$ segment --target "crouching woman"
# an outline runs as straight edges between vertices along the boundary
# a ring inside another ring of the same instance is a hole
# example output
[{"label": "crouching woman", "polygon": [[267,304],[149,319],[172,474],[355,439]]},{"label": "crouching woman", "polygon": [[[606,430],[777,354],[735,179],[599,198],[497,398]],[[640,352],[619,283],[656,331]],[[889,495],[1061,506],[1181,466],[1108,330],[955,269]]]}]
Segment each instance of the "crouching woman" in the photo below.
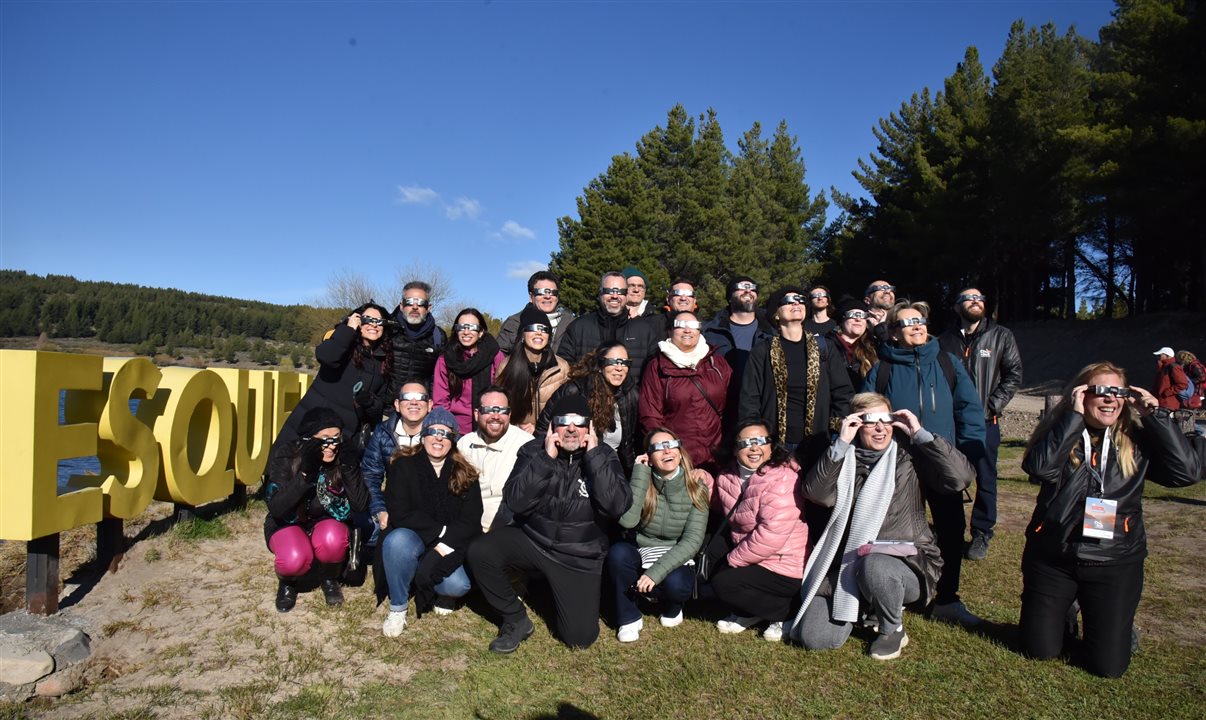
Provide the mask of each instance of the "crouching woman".
[{"label": "crouching woman", "polygon": [[934,596],[943,560],[925,516],[925,491],[940,494],[961,492],[975,478],[974,470],[965,457],[944,439],[925,430],[916,416],[906,408],[893,412],[888,399],[878,393],[860,393],[852,399],[852,414],[842,420],[839,436],[820,460],[807,472],[800,490],[807,501],[833,510],[809,559],[801,591],[803,600],[789,636],[811,650],[835,649],[846,642],[864,607],[879,631],[868,652],[873,659],[886,660],[897,658],[908,641],[903,625],[903,607],[912,603],[923,609]]},{"label": "crouching woman", "polygon": [[1147,551],[1141,500],[1145,477],[1170,488],[1191,485],[1202,478],[1203,436],[1186,437],[1152,394],[1138,387],[1128,387],[1124,370],[1106,361],[1085,366],[1065,391],[1063,399],[1033,431],[1023,462],[1023,470],[1040,485],[1036,508],[1027,529],[1022,562],[1023,585],[1020,632],[1023,651],[1034,658],[1050,658],[1062,653],[1065,617],[1074,600],[1078,601],[1083,622],[1083,662],[1086,670],[1098,676],[1120,677],[1129,667],[1133,622],[1143,585],[1143,566]]},{"label": "crouching woman", "polygon": [[456,449],[456,418],[445,408],[435,408],[424,418],[421,434],[421,451],[412,453],[396,452],[390,464],[384,495],[386,512],[378,514],[378,523],[385,534],[379,545],[379,561],[375,566],[375,577],[379,601],[389,592],[389,613],[382,625],[385,637],[398,637],[407,625],[407,608],[413,582],[417,616],[434,608],[439,615],[451,612],[454,600],[467,594],[471,585],[463,565],[465,549],[481,532],[482,503],[477,471]]},{"label": "crouching woman", "polygon": [[644,622],[636,601],[639,595],[651,596],[659,600],[662,626],[673,627],[682,623],[684,604],[694,589],[694,565],[686,565],[701,548],[707,524],[711,477],[702,471],[694,470],[678,436],[666,428],[655,428],[646,438],[647,454],[637,457],[631,480],[632,504],[619,521],[621,527],[631,531],[625,539],[612,544],[607,557],[607,582],[615,604],[618,641],[636,642]]},{"label": "crouching woman", "polygon": [[341,447],[344,439],[341,416],[329,407],[316,407],[306,411],[297,427],[299,435],[281,446],[281,452],[273,454],[265,492],[268,511],[264,524],[265,538],[272,553],[279,582],[275,606],[282,613],[292,610],[296,603],[298,582],[317,563],[324,599],[329,606],[343,603],[343,595],[337,578],[347,557],[351,516],[367,508],[368,492],[361,480],[358,464],[354,458],[341,458]]}]

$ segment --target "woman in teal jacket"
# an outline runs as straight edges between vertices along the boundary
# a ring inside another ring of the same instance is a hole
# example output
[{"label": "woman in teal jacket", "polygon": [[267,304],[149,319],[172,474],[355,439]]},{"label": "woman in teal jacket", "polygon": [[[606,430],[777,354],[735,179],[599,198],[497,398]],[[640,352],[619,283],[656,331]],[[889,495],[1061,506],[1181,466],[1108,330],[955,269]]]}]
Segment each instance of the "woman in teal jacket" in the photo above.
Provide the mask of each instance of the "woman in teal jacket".
[{"label": "woman in teal jacket", "polygon": [[[958,360],[941,350],[937,339],[929,335],[927,327],[928,303],[903,300],[890,309],[887,318],[890,340],[879,348],[879,361],[868,374],[863,391],[884,394],[896,410],[906,409],[912,412],[926,429],[950,442],[974,464],[984,451],[985,414],[974,383]],[[966,609],[958,595],[966,522],[961,493],[943,494],[926,491],[926,498],[934,519],[934,531],[944,563],[931,612],[932,618],[964,625],[977,625],[981,620]]]},{"label": "woman in teal jacket", "polygon": [[652,596],[661,602],[661,625],[672,628],[683,622],[682,608],[694,588],[694,567],[686,564],[702,547],[708,516],[711,478],[703,471],[695,470],[677,435],[665,428],[654,428],[646,438],[647,454],[637,457],[631,478],[632,504],[618,522],[629,532],[624,540],[612,544],[607,557],[607,581],[615,602],[619,642],[635,642],[645,622],[637,605],[638,595]]}]

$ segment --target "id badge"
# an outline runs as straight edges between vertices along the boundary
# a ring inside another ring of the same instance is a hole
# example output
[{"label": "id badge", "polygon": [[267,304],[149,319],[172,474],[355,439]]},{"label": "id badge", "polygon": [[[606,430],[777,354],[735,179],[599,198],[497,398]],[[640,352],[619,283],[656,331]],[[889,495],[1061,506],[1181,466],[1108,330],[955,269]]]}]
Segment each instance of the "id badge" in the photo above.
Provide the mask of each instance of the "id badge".
[{"label": "id badge", "polygon": [[1083,536],[1104,539],[1113,539],[1117,508],[1117,500],[1113,500],[1091,497],[1086,497],[1083,530]]}]

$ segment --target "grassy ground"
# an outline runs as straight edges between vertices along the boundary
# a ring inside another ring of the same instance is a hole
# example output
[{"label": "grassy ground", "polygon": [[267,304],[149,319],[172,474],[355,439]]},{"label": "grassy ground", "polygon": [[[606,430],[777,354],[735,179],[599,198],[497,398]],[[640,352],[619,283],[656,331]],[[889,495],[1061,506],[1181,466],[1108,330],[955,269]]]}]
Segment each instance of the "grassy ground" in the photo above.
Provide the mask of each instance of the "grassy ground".
[{"label": "grassy ground", "polygon": [[1098,679],[1063,661],[1035,662],[1020,657],[1013,646],[1019,612],[1021,531],[1033,506],[1035,488],[1019,476],[1020,442],[1002,448],[1001,522],[987,561],[964,564],[963,598],[987,623],[976,633],[906,615],[910,643],[901,659],[883,664],[865,656],[869,636],[857,635],[839,650],[821,654],[763,641],[757,633],[721,636],[712,623],[720,613],[716,608],[700,607],[678,628],[665,629],[650,615],[639,643],[621,646],[607,626],[592,649],[572,652],[551,637],[544,607],[536,592],[536,632],[513,656],[495,657],[485,648],[496,632],[479,598],[449,617],[423,616],[395,640],[381,637],[384,608],[376,608],[370,585],[347,589],[345,606],[327,609],[317,591],[303,593],[294,612],[281,616],[271,608],[275,583],[259,529],[263,505],[145,538],[131,550],[120,573],[104,577],[72,610],[95,619],[94,658],[86,688],[64,699],[0,707],[0,717],[229,718],[538,718],[1023,717],[1201,717],[1206,697],[1206,623],[1194,609],[1201,600],[1206,564],[1199,549],[1206,536],[1206,487],[1172,491],[1152,486],[1146,501],[1152,551],[1138,620],[1143,646],[1123,680]]}]

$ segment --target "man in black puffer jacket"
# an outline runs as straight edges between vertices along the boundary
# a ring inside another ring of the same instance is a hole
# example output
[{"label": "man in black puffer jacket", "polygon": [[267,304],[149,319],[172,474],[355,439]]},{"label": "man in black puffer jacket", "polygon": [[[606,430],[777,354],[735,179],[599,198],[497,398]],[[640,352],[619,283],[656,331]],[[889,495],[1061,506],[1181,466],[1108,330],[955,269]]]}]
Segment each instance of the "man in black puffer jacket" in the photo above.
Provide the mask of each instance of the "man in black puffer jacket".
[{"label": "man in black puffer jacket", "polygon": [[610,272],[603,275],[600,282],[599,309],[592,313],[585,314],[573,320],[568,327],[556,353],[572,365],[607,341],[616,340],[623,342],[632,362],[630,375],[639,381],[643,365],[647,357],[656,352],[656,344],[665,337],[664,320],[657,316],[649,318],[629,318],[626,306],[627,281],[621,273]]},{"label": "man in black puffer jacket", "polygon": [[395,397],[403,384],[409,381],[420,381],[428,387],[432,386],[435,363],[446,340],[445,333],[436,324],[430,313],[430,285],[421,281],[409,281],[404,287],[402,300],[391,316],[398,326],[392,335],[393,353],[392,377],[388,397]]},{"label": "man in black puffer jacket", "polygon": [[570,394],[557,401],[552,427],[545,435],[522,446],[504,490],[504,503],[515,517],[513,524],[494,528],[470,547],[467,559],[473,576],[487,600],[503,617],[498,637],[489,645],[492,652],[511,653],[535,630],[511,582],[511,573],[543,575],[550,587],[557,613],[557,633],[569,647],[587,648],[597,639],[602,565],[609,546],[608,529],[629,507],[633,496],[614,450],[599,441],[589,423],[590,411],[585,397]]},{"label": "man in black puffer jacket", "polygon": [[960,326],[948,329],[940,338],[939,343],[942,350],[962,359],[964,366],[974,383],[985,411],[985,454],[974,462],[977,472],[976,494],[971,517],[972,541],[966,552],[967,559],[984,560],[996,521],[997,458],[1000,441],[999,421],[1010,401],[1022,384],[1022,360],[1012,332],[986,316],[986,298],[975,286],[960,290],[954,308],[960,320]]}]

